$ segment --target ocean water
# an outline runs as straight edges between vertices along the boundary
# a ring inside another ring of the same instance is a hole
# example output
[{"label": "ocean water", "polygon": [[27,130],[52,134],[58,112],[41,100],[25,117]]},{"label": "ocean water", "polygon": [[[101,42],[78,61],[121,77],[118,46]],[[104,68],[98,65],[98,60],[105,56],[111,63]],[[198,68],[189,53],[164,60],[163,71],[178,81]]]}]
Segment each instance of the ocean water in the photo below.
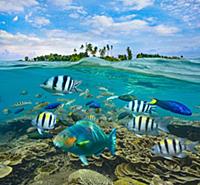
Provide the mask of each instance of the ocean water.
[{"label": "ocean water", "polygon": [[[183,119],[196,120],[200,119],[200,110],[198,107],[200,104],[200,60],[193,60],[181,61],[177,60],[143,59],[130,61],[126,61],[118,63],[112,63],[94,58],[89,58],[76,63],[62,62],[55,62],[51,63],[47,62],[40,62],[36,63],[32,62],[10,62],[0,61],[0,68],[1,73],[0,80],[1,87],[0,98],[0,109],[8,108],[13,110],[12,105],[17,102],[22,101],[40,102],[45,101],[55,102],[58,97],[51,94],[45,91],[38,86],[42,83],[49,77],[61,74],[69,75],[75,79],[83,81],[80,87],[82,90],[89,89],[94,96],[98,96],[98,87],[104,87],[116,95],[121,95],[130,92],[139,99],[150,101],[152,98],[156,98],[166,100],[173,100],[181,102],[186,105],[192,110],[193,114],[191,117],[181,116]],[[77,94],[66,95],[66,98],[75,98],[82,104],[84,104]],[[13,114],[5,115],[1,114],[0,119],[1,120],[18,116]],[[160,114],[165,114],[171,116],[180,116],[166,111],[158,110]],[[24,89],[29,93],[25,96],[19,95]],[[43,97],[39,99],[34,96],[39,93],[43,95]],[[116,101],[121,107],[126,104],[123,102]],[[106,96],[102,101],[106,99]],[[28,108],[32,106],[27,106]]]},{"label": "ocean water", "polygon": [[[71,105],[80,105],[84,107],[87,102],[91,100],[96,100],[100,102],[102,106],[102,110],[107,108],[103,103],[109,96],[126,94],[130,92],[139,99],[149,101],[153,98],[164,100],[174,100],[182,103],[188,106],[192,111],[192,116],[185,116],[172,113],[158,108],[156,111],[156,116],[161,117],[169,116],[173,118],[177,118],[186,122],[200,122],[200,59],[176,60],[150,59],[139,59],[130,61],[126,61],[118,63],[112,63],[96,58],[88,58],[75,63],[67,62],[36,62],[0,61],[0,82],[1,86],[0,97],[0,124],[2,129],[9,121],[16,120],[23,118],[32,119],[37,115],[36,111],[29,115],[27,112],[33,109],[36,103],[46,101],[52,103],[56,103],[58,98],[74,99],[77,101]],[[70,94],[61,97],[53,95],[38,86],[51,76],[68,75],[77,80],[81,80],[82,82],[79,88],[84,91],[88,89],[93,98],[85,98],[78,93]],[[4,178],[0,179],[0,184],[14,184],[14,179],[18,173],[23,173],[22,166],[25,170],[26,164],[21,164],[13,167],[13,172]],[[22,176],[16,184],[36,184],[37,180],[33,181],[34,176],[30,171],[31,175]],[[33,104],[24,106],[25,110],[17,114],[13,113],[18,109],[12,106],[19,101],[29,101]],[[113,100],[117,109],[121,108],[127,103],[119,100]],[[21,135],[7,139],[2,144],[11,144],[13,138],[17,143]],[[100,87],[107,88],[110,94],[98,97],[101,93]],[[197,184],[198,180],[198,175],[191,180],[192,184]],[[93,167],[96,171],[100,171],[105,174],[107,171],[100,167],[97,169]],[[74,169],[83,168],[80,161]],[[113,178],[114,170],[112,175],[108,174],[112,180],[116,180],[116,176]],[[27,95],[21,95],[21,91],[27,91]],[[9,109],[10,113],[5,113],[3,109]],[[31,127],[30,121],[26,124],[26,127]],[[0,138],[4,138],[3,132],[0,132]],[[40,163],[34,159],[35,164],[37,164],[41,167]],[[40,98],[34,96],[37,94],[42,94]],[[180,180],[180,184],[189,184],[187,181],[184,183]],[[27,133],[23,133],[22,136],[25,137]],[[171,179],[178,179],[177,177],[171,177]],[[178,185],[178,180],[173,182]],[[12,132],[12,127],[10,128],[9,132]],[[1,153],[7,151],[0,150]],[[166,179],[161,177],[162,181]],[[56,182],[52,182],[48,184],[53,184]],[[4,137],[8,137],[7,133]],[[23,144],[19,145],[23,148]],[[135,177],[136,180],[141,179]],[[0,154],[0,161],[2,159]],[[145,179],[143,182],[147,182]]]}]

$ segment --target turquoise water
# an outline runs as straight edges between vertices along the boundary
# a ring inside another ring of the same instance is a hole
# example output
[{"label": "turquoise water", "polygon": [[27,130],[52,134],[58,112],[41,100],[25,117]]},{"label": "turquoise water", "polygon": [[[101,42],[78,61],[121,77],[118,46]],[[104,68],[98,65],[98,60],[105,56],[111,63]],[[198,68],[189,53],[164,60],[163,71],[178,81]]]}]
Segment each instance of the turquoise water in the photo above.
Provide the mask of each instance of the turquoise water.
[{"label": "turquoise water", "polygon": [[[29,110],[38,102],[46,101],[55,102],[58,97],[51,94],[38,87],[44,80],[52,76],[63,74],[69,75],[75,79],[83,81],[80,87],[82,90],[89,89],[91,94],[95,96],[99,95],[99,91],[98,88],[103,86],[116,95],[126,94],[131,91],[139,99],[150,101],[153,97],[166,100],[175,100],[181,102],[189,107],[193,113],[192,117],[182,116],[161,110],[156,111],[162,115],[181,117],[182,119],[195,120],[200,119],[200,110],[198,107],[200,104],[200,60],[189,60],[185,61],[150,59],[143,60],[127,61],[119,63],[112,63],[105,61],[100,61],[100,59],[91,58],[77,63],[54,63],[43,62],[37,63],[13,62],[9,62],[1,61],[0,66],[1,75],[0,78],[1,89],[0,96],[0,109],[8,108],[13,112],[17,109],[12,107],[13,104],[20,101],[32,101],[32,105],[25,106],[25,110]],[[10,119],[20,116],[26,116],[25,111],[18,114],[9,113],[11,114],[6,115],[2,113],[0,117],[1,120]],[[77,94],[72,94],[64,96],[67,98],[73,98],[77,99],[77,103],[83,105],[88,101],[82,98]],[[119,107],[123,107],[126,103],[115,100]],[[29,94],[23,96],[19,94],[25,89]],[[42,98],[35,98],[35,94],[39,93],[42,94]],[[103,97],[98,101],[102,102],[108,97]],[[0,124],[4,124],[2,120]]]},{"label": "turquoise water", "polygon": [[[165,138],[169,137],[176,138],[181,137],[191,141],[199,141],[200,137],[199,131],[200,109],[200,59],[179,61],[175,60],[144,59],[114,63],[95,58],[87,58],[75,63],[65,62],[37,62],[39,63],[12,61],[0,61],[0,82],[1,86],[0,97],[0,138],[1,142],[0,147],[0,185],[20,185],[24,184],[37,185],[41,184],[48,185],[66,185],[73,173],[80,169],[89,169],[101,173],[104,177],[108,177],[110,181],[114,182],[123,177],[134,179],[147,184],[163,184],[167,181],[177,185],[183,184],[185,185],[198,184],[200,177],[199,171],[200,167],[200,160],[199,145],[196,147],[197,153],[187,153],[187,157],[182,159],[174,157],[172,161],[152,154],[151,148],[158,142]],[[134,133],[125,128],[117,118],[122,109],[127,103],[117,99],[111,101],[115,103],[114,107],[109,107],[105,100],[110,96],[131,93],[139,99],[149,101],[153,98],[164,100],[174,100],[182,103],[188,106],[193,112],[192,116],[185,116],[176,114],[157,108],[153,116],[162,117],[168,116],[173,122],[169,127],[169,133],[162,132],[157,136],[146,135],[139,137]],[[95,117],[95,122],[106,134],[110,133],[113,128],[116,128],[116,152],[113,157],[107,149],[99,156],[86,156],[89,162],[89,166],[83,166],[79,158],[69,153],[65,153],[54,146],[52,138],[69,126],[73,125],[78,120],[83,119],[82,114],[86,118],[91,119],[91,115]],[[60,97],[66,100],[76,100],[72,104],[64,106],[61,111],[56,112],[50,110],[59,116],[56,128],[42,135],[31,125],[31,121],[40,112],[45,109],[42,108],[35,112],[31,112],[38,103],[43,102],[56,103]],[[56,96],[40,88],[40,84],[44,82],[47,78],[58,75],[70,75],[73,79],[83,81],[79,87],[84,92],[87,88],[92,97],[80,96],[80,93],[68,94],[64,96]],[[95,100],[101,103],[101,107],[100,111],[88,109],[85,105],[90,100]],[[21,107],[13,107],[14,104],[21,101],[33,103],[30,105],[25,105]],[[75,105],[82,106],[81,111],[76,112],[70,107]],[[79,117],[74,118],[67,113],[74,111]],[[22,107],[25,109],[21,112],[15,115],[15,111]],[[95,180],[93,175],[86,178]],[[125,182],[119,180],[118,184],[124,184]],[[9,110],[7,113],[5,109]]]}]

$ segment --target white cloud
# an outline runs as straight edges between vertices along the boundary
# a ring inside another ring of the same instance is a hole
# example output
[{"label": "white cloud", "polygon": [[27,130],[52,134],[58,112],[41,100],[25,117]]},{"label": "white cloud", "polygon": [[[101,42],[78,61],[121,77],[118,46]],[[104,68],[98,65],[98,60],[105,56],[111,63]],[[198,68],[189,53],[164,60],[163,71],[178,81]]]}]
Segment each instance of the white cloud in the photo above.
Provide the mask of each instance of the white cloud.
[{"label": "white cloud", "polygon": [[172,27],[170,27],[165,25],[159,25],[154,27],[156,32],[162,35],[171,35],[176,33],[179,32],[179,29],[175,27],[170,26]]},{"label": "white cloud", "polygon": [[28,13],[26,16],[25,14],[25,18],[26,22],[29,22],[32,26],[37,27],[41,27],[46,26],[50,24],[50,20],[44,17],[40,16],[35,16],[35,18],[32,14],[32,12]]},{"label": "white cloud", "polygon": [[18,20],[18,16],[16,16],[13,18],[13,22],[19,21]]},{"label": "white cloud", "polygon": [[90,18],[86,18],[87,20],[83,23],[92,27],[95,33],[99,35],[103,34],[106,35],[117,35],[122,34],[131,35],[134,33],[144,32],[148,33],[154,33],[159,34],[164,36],[168,36],[174,34],[179,31],[179,29],[175,27],[164,25],[162,25],[150,26],[147,21],[143,20],[136,19],[122,22],[118,22],[114,21],[112,17],[108,17],[103,15],[101,16],[98,15]]},{"label": "white cloud", "polygon": [[74,1],[72,0],[49,0],[49,2],[53,3],[55,5],[63,7],[72,3]]},{"label": "white cloud", "polygon": [[83,43],[89,42],[93,43],[97,45],[104,45],[108,43],[113,44],[117,42],[116,40],[109,39],[109,40],[98,37],[89,32],[81,33],[74,33],[61,30],[47,30],[42,34],[46,35],[42,38],[35,35],[28,35],[19,33],[13,34],[3,30],[0,30],[0,55],[2,56],[5,52],[9,55],[5,57],[12,59],[17,57],[18,58],[22,58],[25,56],[33,57],[35,56],[53,53],[64,54],[68,54],[72,53],[74,48],[80,47]]},{"label": "white cloud", "polygon": [[16,0],[18,1],[14,0],[0,0],[0,12],[4,12],[8,13],[13,12],[21,12],[25,10],[23,9],[30,7],[35,6],[39,4],[36,0]]},{"label": "white cloud", "polygon": [[159,2],[162,9],[166,10],[166,12],[177,19],[179,19],[186,23],[190,28],[200,28],[200,0],[175,0],[177,1],[171,0],[163,0]]},{"label": "white cloud", "polygon": [[69,17],[76,19],[77,19],[83,16],[87,15],[87,13],[84,8],[84,7],[76,5],[73,1],[75,0],[49,0],[49,2],[58,7],[62,10],[70,11],[71,13],[70,12]]},{"label": "white cloud", "polygon": [[136,17],[138,15],[134,14],[130,14],[132,15],[127,15],[119,17],[118,20],[121,21],[127,21],[132,19]]},{"label": "white cloud", "polygon": [[0,23],[4,25],[7,23],[5,21],[1,21]]},{"label": "white cloud", "polygon": [[154,0],[118,0],[116,1],[112,1],[111,4],[112,8],[117,11],[122,11],[137,10],[137,11],[145,8],[149,6],[152,6],[154,4]]},{"label": "white cloud", "polygon": [[70,13],[68,16],[71,18],[76,19],[80,18],[80,14],[76,13]]},{"label": "white cloud", "polygon": [[130,7],[130,9],[136,10],[140,10],[146,7],[153,5],[153,2],[155,1],[151,0],[120,0],[123,4],[124,6],[129,7]]}]

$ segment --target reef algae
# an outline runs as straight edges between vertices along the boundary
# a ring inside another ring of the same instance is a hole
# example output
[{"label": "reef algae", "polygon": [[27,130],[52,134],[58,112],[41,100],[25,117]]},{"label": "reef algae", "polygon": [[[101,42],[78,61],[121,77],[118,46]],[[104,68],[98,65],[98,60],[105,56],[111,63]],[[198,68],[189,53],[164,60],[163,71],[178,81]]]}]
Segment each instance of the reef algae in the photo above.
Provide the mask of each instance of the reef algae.
[{"label": "reef algae", "polygon": [[85,169],[81,169],[77,171],[76,171],[70,175],[68,179],[68,183],[64,184],[65,185],[113,185],[112,181],[108,178],[101,174],[91,170]]},{"label": "reef algae", "polygon": [[3,178],[10,174],[12,171],[12,167],[2,164],[0,164],[0,178]]}]

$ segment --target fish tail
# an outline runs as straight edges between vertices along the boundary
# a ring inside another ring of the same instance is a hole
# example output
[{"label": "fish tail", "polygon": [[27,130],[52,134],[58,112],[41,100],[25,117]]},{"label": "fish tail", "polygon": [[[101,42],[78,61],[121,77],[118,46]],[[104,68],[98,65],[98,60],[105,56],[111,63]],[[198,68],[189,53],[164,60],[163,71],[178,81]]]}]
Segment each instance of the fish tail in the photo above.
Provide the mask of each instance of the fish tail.
[{"label": "fish tail", "polygon": [[115,155],[116,145],[116,128],[112,129],[111,133],[109,135],[109,142],[108,147],[112,155]]},{"label": "fish tail", "polygon": [[78,86],[83,82],[81,81],[75,80],[74,83],[72,91],[75,92],[83,92],[83,90],[78,88]]},{"label": "fish tail", "polygon": [[190,144],[186,145],[186,149],[187,151],[191,151],[193,153],[197,153],[198,152],[195,148],[197,144],[198,146],[199,142],[200,141],[195,141],[197,142],[193,142]]},{"label": "fish tail", "polygon": [[149,103],[149,104],[154,105],[158,104],[157,103],[157,99],[153,98]]},{"label": "fish tail", "polygon": [[171,119],[157,119],[158,123],[158,127],[160,131],[161,130],[164,132],[169,133],[168,126],[170,125],[171,121]]}]

